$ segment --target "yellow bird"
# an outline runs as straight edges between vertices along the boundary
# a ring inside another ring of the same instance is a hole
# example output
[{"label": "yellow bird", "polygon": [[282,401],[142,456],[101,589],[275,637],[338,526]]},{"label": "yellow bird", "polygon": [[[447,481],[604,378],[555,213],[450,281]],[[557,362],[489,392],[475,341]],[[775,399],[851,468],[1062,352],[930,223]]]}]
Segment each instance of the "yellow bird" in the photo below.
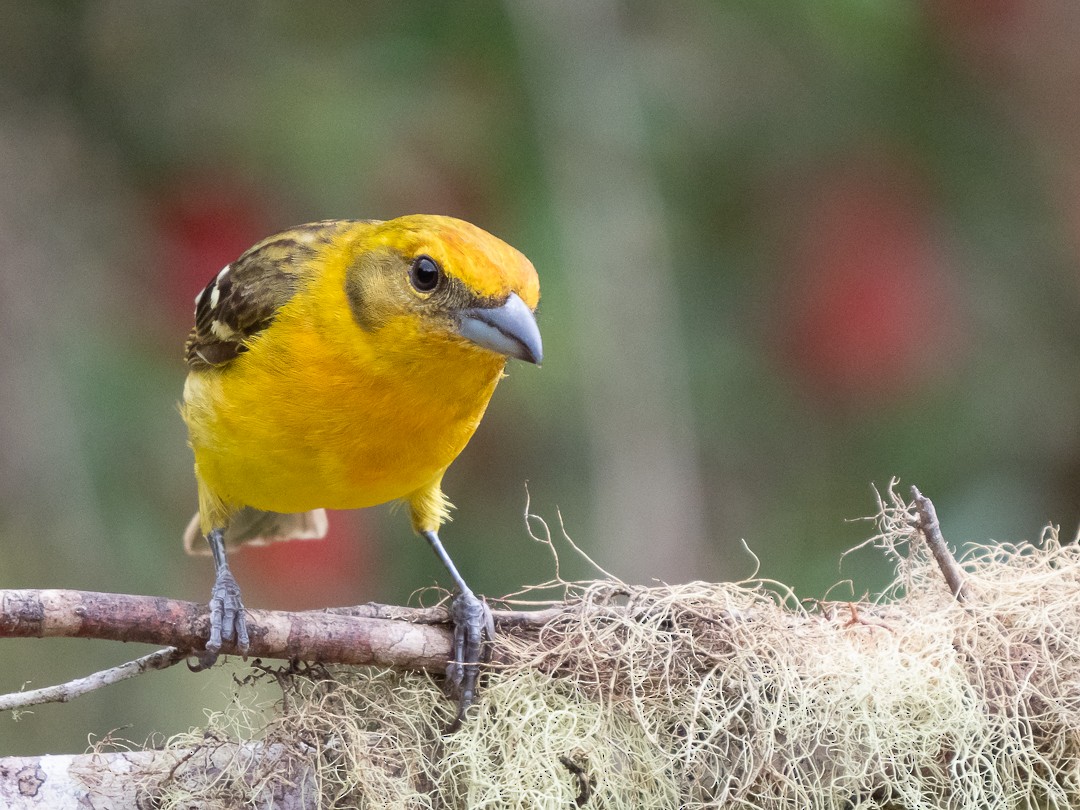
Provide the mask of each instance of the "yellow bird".
[{"label": "yellow bird", "polygon": [[447,568],[460,593],[451,605],[455,626],[454,654],[446,673],[465,710],[473,697],[484,638],[493,632],[489,612],[459,574],[437,535],[452,508],[441,488],[444,473],[475,432],[509,356],[540,364],[543,347],[534,314],[540,296],[537,274],[529,259],[503,241],[462,220],[432,215],[411,215],[388,221],[326,221],[299,226],[263,240],[224,268],[196,298],[195,325],[186,343],[187,378],[181,408],[194,454],[200,508],[184,538],[190,553],[204,536],[217,568],[210,602],[211,628],[202,667],[211,666],[226,640],[245,653],[250,641],[239,589],[226,561],[227,545],[325,535],[325,508],[353,509],[401,499],[409,506],[413,529],[426,539]]}]

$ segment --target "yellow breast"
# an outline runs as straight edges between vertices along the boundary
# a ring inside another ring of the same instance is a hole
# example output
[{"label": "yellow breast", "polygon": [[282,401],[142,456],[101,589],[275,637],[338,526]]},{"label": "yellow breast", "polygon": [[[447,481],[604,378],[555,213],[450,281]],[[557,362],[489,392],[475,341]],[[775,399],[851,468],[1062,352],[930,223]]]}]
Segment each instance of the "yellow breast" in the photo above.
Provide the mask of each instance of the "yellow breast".
[{"label": "yellow breast", "polygon": [[[299,512],[321,507],[341,509],[365,507],[405,497],[440,476],[474,434],[503,368],[503,358],[453,345],[437,357],[400,360],[391,354],[378,357],[358,346],[346,352],[302,312],[285,311],[247,353],[222,372],[191,372],[185,388],[185,404],[199,478],[226,504],[282,512]],[[404,321],[383,329],[405,332],[416,326]]]}]

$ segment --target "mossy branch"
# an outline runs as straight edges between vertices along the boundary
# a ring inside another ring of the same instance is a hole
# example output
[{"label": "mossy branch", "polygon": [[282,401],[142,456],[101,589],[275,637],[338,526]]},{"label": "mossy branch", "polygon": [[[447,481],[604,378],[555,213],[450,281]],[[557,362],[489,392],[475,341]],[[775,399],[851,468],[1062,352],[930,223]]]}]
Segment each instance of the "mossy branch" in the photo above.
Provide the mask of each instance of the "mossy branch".
[{"label": "mossy branch", "polygon": [[[890,488],[873,541],[897,562],[897,580],[878,601],[855,603],[803,603],[776,582],[700,583],[646,588],[608,581],[566,585],[567,601],[536,618],[506,615],[494,664],[476,706],[458,733],[444,734],[455,709],[427,670],[440,671],[449,647],[439,612],[368,606],[361,615],[252,613],[261,655],[293,653],[286,630],[310,615],[341,629],[375,623],[422,635],[422,672],[409,672],[395,652],[364,653],[369,667],[261,667],[283,688],[279,714],[253,728],[241,685],[234,710],[212,719],[207,729],[172,739],[163,752],[96,752],[90,761],[74,758],[0,759],[0,802],[18,808],[50,805],[11,802],[17,788],[37,791],[68,784],[70,797],[98,799],[106,794],[86,777],[124,771],[120,782],[132,799],[115,807],[268,806],[505,807],[707,808],[724,807],[994,808],[1079,806],[1080,644],[1080,550],[1047,531],[1039,544],[979,547],[959,562],[948,552],[930,502],[918,493],[906,504]],[[205,608],[164,601],[160,606],[179,626],[173,639],[196,648],[205,630]],[[23,608],[21,626],[46,634],[64,623],[49,623],[44,612]],[[80,636],[97,621],[84,612],[70,609]]]}]

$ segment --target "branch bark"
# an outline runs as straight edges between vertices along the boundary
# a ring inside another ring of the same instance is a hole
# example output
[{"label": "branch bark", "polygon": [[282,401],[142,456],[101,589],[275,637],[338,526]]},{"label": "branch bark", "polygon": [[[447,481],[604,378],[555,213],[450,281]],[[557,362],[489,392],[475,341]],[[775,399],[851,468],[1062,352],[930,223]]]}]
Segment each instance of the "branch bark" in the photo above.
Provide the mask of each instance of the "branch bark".
[{"label": "branch bark", "polygon": [[[0,637],[68,637],[137,642],[175,647],[184,651],[201,651],[208,633],[208,612],[205,604],[155,597],[68,590],[0,590]],[[450,647],[450,632],[434,625],[325,612],[286,612],[249,609],[250,656],[286,659],[299,658],[326,663],[385,666],[422,669],[445,666]],[[222,652],[235,654],[235,648],[227,642]]]},{"label": "branch bark", "polygon": [[248,807],[256,810],[315,810],[319,806],[314,762],[300,763],[285,761],[280,746],[263,746],[257,743],[230,743],[211,746],[199,751],[169,749],[80,755],[52,755],[33,757],[11,757],[0,759],[0,806],[6,810],[55,810],[59,808],[109,808],[113,810],[142,810],[149,805],[131,774],[152,771],[171,773],[179,780],[198,778],[198,774],[213,773],[240,759],[250,761],[260,758],[264,761],[282,760],[281,765],[291,771],[287,789],[261,791]]},{"label": "branch bark", "polygon": [[[371,603],[359,606],[318,611],[294,612],[248,609],[248,622],[251,638],[249,657],[301,660],[333,664],[365,665],[410,669],[444,669],[450,654],[451,634],[445,626],[449,617],[443,608],[409,608]],[[144,643],[172,647],[188,653],[202,650],[209,630],[207,605],[168,598],[71,590],[0,590],[0,638],[68,637]],[[538,627],[560,612],[556,608],[536,611],[494,611],[497,628]],[[235,646],[226,642],[222,652],[235,654]]]}]

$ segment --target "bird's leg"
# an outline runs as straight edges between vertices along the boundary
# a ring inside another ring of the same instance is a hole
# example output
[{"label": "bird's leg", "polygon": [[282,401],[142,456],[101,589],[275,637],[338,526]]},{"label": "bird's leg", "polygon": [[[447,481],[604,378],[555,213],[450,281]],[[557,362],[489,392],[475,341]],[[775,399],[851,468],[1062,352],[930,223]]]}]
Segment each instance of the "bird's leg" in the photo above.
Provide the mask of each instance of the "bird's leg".
[{"label": "bird's leg", "polygon": [[224,544],[223,529],[215,528],[206,535],[215,563],[216,576],[209,603],[210,613],[210,632],[204,653],[199,656],[199,664],[191,669],[201,670],[208,668],[215,663],[224,641],[235,641],[237,651],[245,657],[249,646],[249,639],[244,608],[241,600],[239,587],[228,566]]},{"label": "bird's leg", "polygon": [[435,531],[427,530],[421,532],[452,577],[459,591],[451,604],[450,613],[454,626],[452,659],[448,664],[446,673],[452,692],[456,693],[459,704],[457,716],[450,730],[456,729],[463,719],[466,711],[474,699],[481,666],[486,660],[487,647],[485,642],[493,639],[495,630],[491,612],[485,602],[476,596],[461,576]]}]

